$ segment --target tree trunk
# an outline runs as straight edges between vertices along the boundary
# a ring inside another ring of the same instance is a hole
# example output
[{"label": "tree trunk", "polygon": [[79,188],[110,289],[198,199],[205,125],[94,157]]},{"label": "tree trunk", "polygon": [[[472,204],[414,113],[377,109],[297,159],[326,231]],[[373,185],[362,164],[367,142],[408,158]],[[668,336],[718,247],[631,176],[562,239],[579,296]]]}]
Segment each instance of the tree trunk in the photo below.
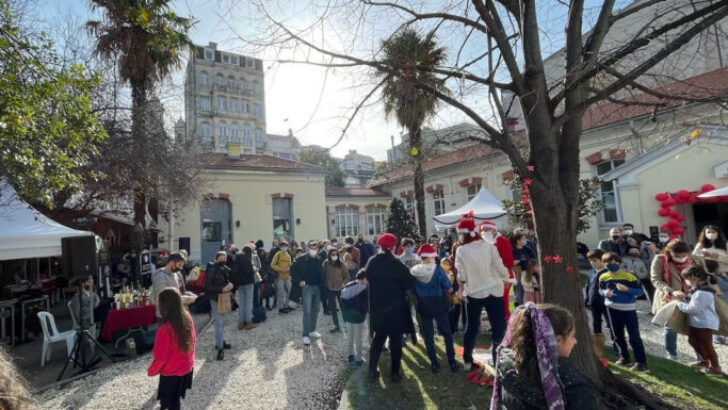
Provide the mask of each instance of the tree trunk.
[{"label": "tree trunk", "polygon": [[[144,153],[146,148],[144,143],[146,126],[146,115],[145,111],[146,103],[146,85],[141,81],[131,80],[132,97],[132,139],[134,156],[139,162],[137,167],[145,167],[143,159],[147,157]],[[134,216],[134,235],[136,236],[133,241],[138,247],[143,246],[144,231],[146,228],[146,187],[143,181],[138,178],[134,178],[132,185],[133,204]]]},{"label": "tree trunk", "polygon": [[421,127],[417,127],[409,130],[410,140],[410,146],[411,152],[416,149],[417,154],[413,155],[415,164],[414,177],[414,189],[416,204],[416,209],[419,232],[422,240],[425,241],[427,237],[427,228],[425,210],[425,195],[424,184],[423,159],[422,144]]}]

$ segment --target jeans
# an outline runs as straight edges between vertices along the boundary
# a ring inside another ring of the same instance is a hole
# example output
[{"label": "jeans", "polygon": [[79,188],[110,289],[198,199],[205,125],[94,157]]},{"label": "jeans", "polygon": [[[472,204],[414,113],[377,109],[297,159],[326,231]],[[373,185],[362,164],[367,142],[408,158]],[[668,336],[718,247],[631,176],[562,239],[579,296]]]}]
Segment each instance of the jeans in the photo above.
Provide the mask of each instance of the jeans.
[{"label": "jeans", "polygon": [[369,369],[370,373],[374,373],[377,371],[378,361],[383,349],[385,341],[389,338],[389,343],[391,362],[391,374],[399,374],[401,365],[402,349],[402,334],[398,332],[393,332],[389,333],[385,332],[378,332],[374,331],[374,336],[371,342],[370,353],[370,358]]},{"label": "jeans", "polygon": [[450,328],[452,333],[456,333],[458,329],[459,321],[461,314],[462,309],[464,317],[464,303],[453,304],[452,308],[448,314],[449,318]]},{"label": "jeans", "polygon": [[347,338],[347,343],[349,355],[355,357],[355,360],[363,360],[363,340],[364,326],[366,322],[365,321],[360,323],[352,323],[346,322]]},{"label": "jeans", "polygon": [[281,280],[283,279],[277,279],[277,303],[279,309],[288,308],[289,295],[291,288],[291,279]]},{"label": "jeans", "polygon": [[663,336],[664,340],[665,348],[669,356],[677,356],[677,332],[665,326],[663,329]]},{"label": "jeans", "polygon": [[308,337],[310,333],[316,331],[316,327],[318,315],[320,308],[321,302],[320,298],[321,294],[319,286],[311,286],[307,285],[302,290],[303,320],[303,328],[302,337]]},{"label": "jeans", "polygon": [[218,350],[223,348],[224,338],[224,333],[223,335],[224,327],[224,315],[219,313],[217,307],[217,298],[211,298],[210,301],[212,314],[214,318],[216,347]]},{"label": "jeans", "polygon": [[422,315],[421,329],[422,329],[427,353],[432,365],[437,364],[437,357],[434,342],[434,335],[433,320],[437,323],[440,333],[444,338],[448,362],[451,363],[455,362],[455,355],[453,343],[453,338],[449,323],[449,319],[447,311],[442,313],[433,317],[433,316]]},{"label": "jeans", "polygon": [[479,330],[482,310],[486,310],[491,325],[492,343],[491,351],[494,365],[496,364],[497,347],[499,346],[504,336],[506,328],[506,323],[504,301],[503,297],[489,296],[481,299],[467,297],[466,304],[466,309],[468,321],[463,343],[464,347],[463,359],[465,363],[473,363],[472,353],[475,345],[475,340]]},{"label": "jeans", "polygon": [[635,310],[625,311],[608,308],[608,315],[610,319],[611,327],[614,334],[614,339],[619,351],[619,356],[629,362],[630,357],[625,336],[625,326],[629,338],[629,342],[634,352],[636,363],[646,364],[646,357],[644,345],[640,335],[638,318]]},{"label": "jeans", "polygon": [[331,290],[327,289],[327,294],[329,310],[332,316],[333,322],[335,327],[339,328],[338,312],[337,305],[341,307],[341,291]]},{"label": "jeans", "polygon": [[243,285],[238,288],[237,293],[239,306],[238,313],[238,317],[239,323],[250,323],[252,320],[252,315],[254,292],[255,284],[249,284],[247,285]]}]

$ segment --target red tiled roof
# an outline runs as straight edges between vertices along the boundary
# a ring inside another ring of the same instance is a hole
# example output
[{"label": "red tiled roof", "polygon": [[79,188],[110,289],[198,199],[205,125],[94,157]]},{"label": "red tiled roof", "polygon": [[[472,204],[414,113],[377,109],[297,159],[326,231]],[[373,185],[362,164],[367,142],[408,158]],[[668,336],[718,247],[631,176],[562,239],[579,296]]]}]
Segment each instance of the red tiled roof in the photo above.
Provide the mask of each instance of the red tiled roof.
[{"label": "red tiled roof", "polygon": [[206,169],[234,169],[263,170],[294,172],[303,172],[324,173],[325,171],[321,167],[314,165],[276,157],[268,155],[259,155],[241,154],[239,158],[230,157],[226,154],[222,153],[206,153],[199,156],[198,160]]},{"label": "red tiled roof", "polygon": [[370,188],[348,187],[327,187],[325,190],[325,195],[328,197],[344,197],[361,196],[366,197],[375,196],[388,197],[388,194],[379,190]]},{"label": "red tiled roof", "polygon": [[[654,89],[657,93],[694,99],[708,98],[722,96],[728,93],[728,66]],[[611,102],[589,107],[582,118],[582,125],[584,130],[590,129],[636,117],[651,114],[655,108],[647,105],[628,105]],[[667,100],[645,93],[641,93],[624,101],[639,103],[664,103],[664,107],[659,107],[657,112],[682,105],[682,101],[671,99]]]}]

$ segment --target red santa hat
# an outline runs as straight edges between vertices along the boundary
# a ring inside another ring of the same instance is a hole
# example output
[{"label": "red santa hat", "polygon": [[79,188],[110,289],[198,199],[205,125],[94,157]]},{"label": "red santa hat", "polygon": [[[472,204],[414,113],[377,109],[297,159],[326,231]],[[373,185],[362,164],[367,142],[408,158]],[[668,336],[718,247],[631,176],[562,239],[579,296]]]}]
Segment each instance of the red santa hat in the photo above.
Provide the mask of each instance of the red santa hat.
[{"label": "red santa hat", "polygon": [[396,246],[397,242],[397,240],[396,236],[390,233],[384,233],[378,238],[377,243],[381,248],[386,249],[392,249]]},{"label": "red santa hat", "polygon": [[472,237],[476,236],[476,228],[475,221],[473,218],[473,210],[467,214],[463,215],[458,224],[457,229],[458,233],[468,234]]},{"label": "red santa hat", "polygon": [[479,225],[479,231],[481,231],[481,232],[485,229],[496,229],[496,225],[493,221],[487,220],[483,220]]},{"label": "red santa hat", "polygon": [[424,243],[419,249],[417,253],[420,258],[432,258],[437,256],[438,255],[437,251],[434,246],[431,245],[427,243]]}]

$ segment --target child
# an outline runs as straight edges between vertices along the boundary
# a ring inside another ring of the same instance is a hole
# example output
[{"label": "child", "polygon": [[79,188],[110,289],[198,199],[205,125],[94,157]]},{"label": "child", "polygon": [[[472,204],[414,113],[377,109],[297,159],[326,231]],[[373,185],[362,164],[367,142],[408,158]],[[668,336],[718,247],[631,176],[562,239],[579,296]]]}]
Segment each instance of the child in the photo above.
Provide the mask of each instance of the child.
[{"label": "child", "polygon": [[597,355],[601,359],[604,355],[605,337],[602,331],[602,319],[606,322],[607,326],[610,330],[611,339],[614,343],[614,336],[611,332],[611,326],[608,318],[603,296],[599,292],[599,280],[600,276],[608,272],[602,261],[602,257],[605,253],[600,249],[594,249],[587,252],[587,257],[592,267],[588,274],[585,290],[585,302],[586,306],[591,308],[593,333],[592,338],[592,344]]},{"label": "child", "polygon": [[626,327],[630,344],[634,352],[636,362],[630,369],[634,371],[643,372],[647,370],[645,349],[639,330],[639,323],[636,311],[636,296],[644,294],[639,279],[630,273],[620,270],[621,258],[616,253],[608,252],[602,256],[602,261],[606,266],[608,272],[603,274],[599,277],[599,292],[605,299],[605,304],[620,358],[615,364],[620,365],[626,365],[630,363],[630,359],[624,332]]},{"label": "child", "polygon": [[161,409],[180,409],[181,403],[180,398],[185,398],[186,390],[191,388],[192,384],[196,337],[193,321],[189,313],[183,308],[181,296],[178,289],[169,286],[161,291],[158,298],[158,303],[162,319],[162,323],[157,330],[153,351],[153,360],[148,369],[148,377],[160,374],[157,399],[160,400]]},{"label": "child", "polygon": [[562,307],[550,304],[535,305],[531,303],[526,303],[515,310],[512,315],[505,338],[498,349],[496,377],[490,408],[496,410],[516,408],[548,408],[587,409],[597,408],[596,396],[597,390],[585,375],[579,372],[567,359],[576,343],[574,318],[569,311]]},{"label": "child", "polygon": [[[719,298],[728,303],[728,273],[720,271],[719,263],[713,260],[704,260],[706,270],[710,276],[712,275],[720,291],[720,295],[716,294]],[[728,344],[728,337],[717,335],[713,335],[714,342],[721,344]]]},{"label": "child", "polygon": [[723,375],[719,364],[718,357],[712,343],[712,332],[719,329],[719,319],[715,308],[714,291],[709,284],[709,277],[705,269],[699,266],[693,266],[683,271],[682,275],[686,282],[691,288],[688,294],[689,302],[678,302],[678,309],[688,315],[690,328],[688,338],[688,342],[694,349],[696,353],[702,360],[691,364],[691,366],[699,368],[712,375]]},{"label": "child", "polygon": [[349,355],[348,362],[360,366],[364,363],[363,358],[363,341],[364,325],[368,309],[368,282],[365,268],[356,273],[356,279],[346,284],[341,292],[342,315],[346,328]]},{"label": "child", "polygon": [[448,314],[450,326],[452,333],[456,333],[458,330],[458,322],[463,305],[460,300],[456,295],[458,285],[457,276],[451,265],[452,265],[449,258],[443,258],[440,264],[440,266],[445,272],[450,280],[452,288],[452,296],[450,296],[451,308]]},{"label": "child", "polygon": [[422,261],[419,265],[413,266],[410,271],[415,278],[413,291],[417,298],[418,311],[421,315],[420,327],[424,337],[427,353],[431,362],[431,369],[434,374],[438,373],[440,368],[437,358],[434,343],[434,333],[433,320],[437,322],[438,328],[445,341],[447,357],[452,372],[457,372],[461,366],[455,359],[452,333],[449,322],[448,313],[450,308],[451,282],[444,270],[434,262],[438,254],[437,249],[429,244],[423,244],[418,251],[418,255]]},{"label": "child", "polygon": [[529,301],[538,304],[542,303],[542,299],[540,291],[539,266],[537,259],[530,259],[525,270],[521,272],[520,283],[522,284],[524,291],[524,303]]}]

